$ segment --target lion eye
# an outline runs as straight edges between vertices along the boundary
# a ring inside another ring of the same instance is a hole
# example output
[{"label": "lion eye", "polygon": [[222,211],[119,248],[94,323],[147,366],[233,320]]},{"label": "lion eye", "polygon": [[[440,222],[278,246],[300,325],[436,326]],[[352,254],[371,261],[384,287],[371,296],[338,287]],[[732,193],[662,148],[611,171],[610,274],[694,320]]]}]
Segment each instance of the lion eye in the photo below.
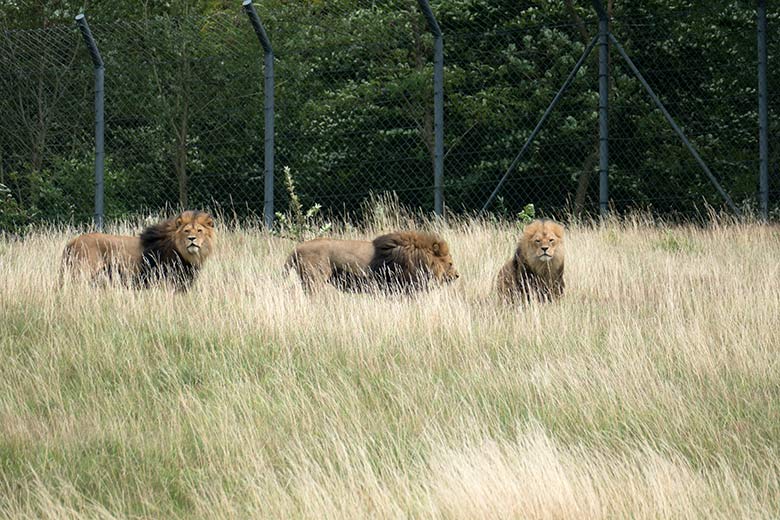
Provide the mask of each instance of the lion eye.
[{"label": "lion eye", "polygon": [[198,233],[202,233],[204,231],[202,229],[198,229]]},{"label": "lion eye", "polygon": [[538,244],[542,242],[541,241],[540,239],[536,239],[535,242],[536,243]]}]

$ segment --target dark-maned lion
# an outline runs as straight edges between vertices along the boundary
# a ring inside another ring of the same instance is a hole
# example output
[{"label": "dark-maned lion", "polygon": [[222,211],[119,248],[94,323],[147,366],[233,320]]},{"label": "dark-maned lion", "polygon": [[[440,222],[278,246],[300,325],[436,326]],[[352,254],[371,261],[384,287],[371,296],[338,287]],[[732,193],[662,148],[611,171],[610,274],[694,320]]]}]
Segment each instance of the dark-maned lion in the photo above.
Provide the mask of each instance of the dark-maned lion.
[{"label": "dark-maned lion", "polygon": [[523,234],[512,258],[504,264],[497,277],[497,291],[502,298],[509,302],[525,301],[529,302],[533,299],[548,301],[562,297],[564,290],[564,228],[556,222],[544,219],[533,221],[525,227]]},{"label": "dark-maned lion", "polygon": [[213,248],[215,235],[213,220],[209,214],[199,211],[185,211],[176,217],[146,228],[139,237],[113,235],[98,233],[83,234],[71,240],[65,247],[63,254],[61,276],[67,271],[76,276],[83,276],[93,281],[116,279],[125,284],[137,287],[147,287],[153,283],[163,281],[171,283],[177,291],[186,291],[192,284]]},{"label": "dark-maned lion", "polygon": [[371,241],[327,239],[322,238],[300,243],[289,256],[285,264],[285,272],[294,268],[300,277],[303,288],[308,293],[315,292],[328,283],[344,291],[361,292],[376,290],[388,292],[410,292],[428,289],[432,283],[442,284],[457,279],[459,275],[453,264],[447,243],[435,234],[412,231],[401,231],[380,236]]}]

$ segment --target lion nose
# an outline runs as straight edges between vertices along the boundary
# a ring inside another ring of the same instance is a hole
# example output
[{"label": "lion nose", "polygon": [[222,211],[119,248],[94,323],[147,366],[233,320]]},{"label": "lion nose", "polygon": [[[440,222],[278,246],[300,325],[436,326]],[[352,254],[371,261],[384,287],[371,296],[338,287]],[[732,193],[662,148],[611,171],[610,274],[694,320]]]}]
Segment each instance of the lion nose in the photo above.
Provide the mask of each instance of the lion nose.
[{"label": "lion nose", "polygon": [[192,235],[191,235],[187,237],[188,240],[192,242],[194,242],[196,240],[196,236]]},{"label": "lion nose", "polygon": [[547,252],[547,251],[549,248],[549,246],[542,246],[541,249],[543,252]]}]

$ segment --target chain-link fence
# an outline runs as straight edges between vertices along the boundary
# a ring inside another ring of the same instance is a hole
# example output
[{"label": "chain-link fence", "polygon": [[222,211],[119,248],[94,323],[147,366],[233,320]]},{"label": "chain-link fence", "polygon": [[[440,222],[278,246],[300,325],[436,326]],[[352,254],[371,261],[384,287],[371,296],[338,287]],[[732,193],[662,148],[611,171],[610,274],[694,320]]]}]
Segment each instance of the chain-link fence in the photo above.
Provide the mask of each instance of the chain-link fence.
[{"label": "chain-link fence", "polygon": [[[288,200],[283,171],[288,166],[304,206],[318,203],[333,213],[355,212],[370,194],[394,192],[403,204],[433,211],[436,124],[434,111],[433,38],[417,0],[299,2],[277,0],[255,6],[275,52],[275,209],[285,211]],[[209,207],[240,216],[262,215],[264,184],[264,126],[263,51],[244,10],[237,8],[205,16],[140,16],[133,20],[89,20],[105,64],[105,209],[108,218],[175,207]],[[598,31],[598,19],[590,3],[438,0],[430,3],[444,36],[444,201],[447,212],[479,211],[507,172],[571,70]],[[660,0],[653,2],[605,2],[611,30],[711,170],[714,178],[738,206],[758,205],[759,175],[756,10],[751,2]],[[38,29],[3,29],[0,53],[0,228],[49,219],[88,220],[94,212],[94,68],[76,23]],[[722,207],[725,201],[612,45],[609,63],[609,205],[618,211],[644,207],[663,214],[694,214],[706,204]],[[488,209],[511,214],[532,202],[546,214],[599,213],[599,66],[597,49],[586,60]],[[779,84],[777,10],[768,9],[768,90]],[[769,203],[776,212],[780,201],[780,148],[769,144]],[[769,95],[769,136],[780,135],[778,96]]]}]

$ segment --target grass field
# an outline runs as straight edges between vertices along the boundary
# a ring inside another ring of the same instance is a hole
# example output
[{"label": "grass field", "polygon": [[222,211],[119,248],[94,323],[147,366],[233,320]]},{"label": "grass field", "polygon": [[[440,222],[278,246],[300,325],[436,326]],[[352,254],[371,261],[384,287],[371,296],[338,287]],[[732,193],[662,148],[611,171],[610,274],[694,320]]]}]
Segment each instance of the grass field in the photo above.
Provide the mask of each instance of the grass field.
[{"label": "grass field", "polygon": [[[452,286],[410,299],[328,292],[307,299],[294,278],[281,276],[280,267],[293,242],[251,230],[221,229],[219,247],[192,292],[178,296],[162,290],[95,289],[74,283],[57,289],[57,261],[70,230],[39,231],[20,241],[0,240],[0,517],[362,518],[389,517],[498,518],[765,518],[780,514],[780,228],[750,224],[711,225],[707,227],[654,227],[632,220],[599,226],[573,226],[567,233],[567,293],[560,303],[507,309],[490,296],[493,278],[518,237],[516,225],[464,220],[448,225],[430,224],[448,239],[462,277]],[[394,226],[382,222],[370,230],[339,232],[349,237],[366,237]],[[119,230],[138,233],[140,223]]]}]

